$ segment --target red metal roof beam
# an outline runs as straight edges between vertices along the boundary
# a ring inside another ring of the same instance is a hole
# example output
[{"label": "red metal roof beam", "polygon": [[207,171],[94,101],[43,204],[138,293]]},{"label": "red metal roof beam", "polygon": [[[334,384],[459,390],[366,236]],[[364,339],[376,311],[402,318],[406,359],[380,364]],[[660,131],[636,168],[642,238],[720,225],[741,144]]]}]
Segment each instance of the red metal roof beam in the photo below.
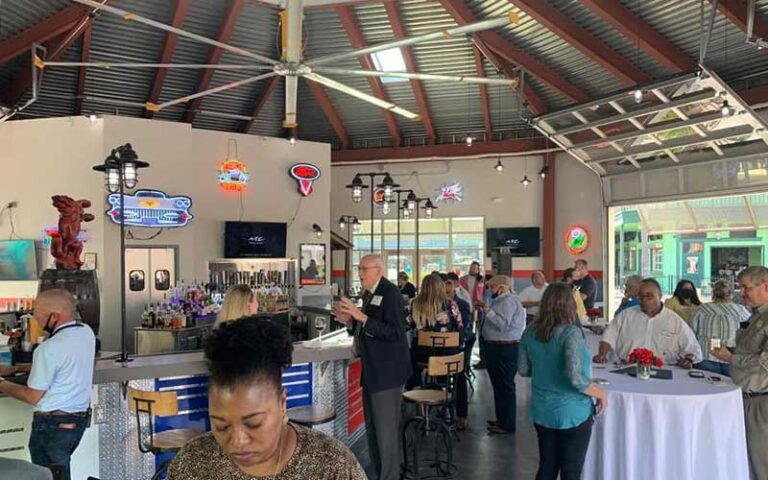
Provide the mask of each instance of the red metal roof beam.
[{"label": "red metal roof beam", "polygon": [[[153,81],[147,103],[154,104],[158,102],[166,76],[168,72],[168,68],[158,68],[155,72]],[[171,63],[178,40],[178,33],[167,32],[162,52],[158,63],[165,64]],[[182,28],[191,0],[176,0],[171,19],[171,25],[175,28]],[[155,110],[145,109],[143,116],[145,118],[151,118],[155,115]]]},{"label": "red metal roof beam", "polygon": [[341,118],[324,89],[319,83],[307,79],[306,83],[309,87],[315,99],[321,108],[326,118],[331,125],[340,141],[342,150],[346,150],[349,146],[350,142],[348,133]]},{"label": "red metal roof beam", "polygon": [[11,37],[0,43],[0,65],[21,54],[29,51],[34,43],[41,44],[50,40],[69,30],[88,13],[88,7],[78,4],[73,4],[63,10],[25,30]]},{"label": "red metal roof beam", "polygon": [[243,133],[248,133],[252,127],[255,121],[263,107],[272,95],[281,77],[275,76],[268,79],[259,96],[255,102],[251,114],[251,120],[245,121],[241,131]]},{"label": "red metal roof beam", "polygon": [[423,159],[442,160],[449,158],[458,158],[464,156],[489,155],[499,155],[540,151],[545,148],[545,139],[541,137],[489,142],[480,142],[473,144],[472,148],[467,148],[464,143],[415,146],[407,148],[383,148],[338,150],[331,153],[333,163],[397,160],[419,160]]},{"label": "red metal roof beam", "polygon": [[[245,0],[232,0],[226,15],[220,27],[216,40],[223,43],[227,43],[234,29],[245,4]],[[191,101],[188,105],[183,117],[183,122],[192,123],[201,104],[204,97],[200,97]],[[201,75],[195,92],[201,92],[208,89],[212,80],[215,70],[213,69],[204,69]],[[206,64],[217,64],[219,63],[224,51],[218,47],[213,47],[210,52]]]},{"label": "red metal roof beam", "polygon": [[[349,6],[343,6],[336,9],[338,15],[353,48],[358,49],[368,46],[359,28],[353,7]],[[384,118],[395,146],[400,146],[402,137],[394,114],[388,110],[380,109]],[[368,81],[373,95],[381,99],[389,102],[388,96],[379,77],[368,77]],[[363,69],[376,70],[375,66],[372,60],[369,56],[360,56],[359,61]]]},{"label": "red metal roof beam", "polygon": [[[486,141],[491,141],[493,138],[493,129],[491,115],[490,102],[487,85],[483,84],[479,84],[480,98],[483,116]],[[482,54],[477,47],[473,47],[474,60],[476,73],[478,77],[485,77]]]},{"label": "red metal roof beam", "polygon": [[[528,72],[568,98],[576,102],[584,102],[590,99],[588,94],[573,85],[560,74],[550,68],[542,62],[505,39],[494,31],[483,31],[476,34],[486,45],[495,51],[504,59],[514,64],[522,67]],[[460,26],[477,21],[477,19],[463,0],[440,0],[443,6]]]},{"label": "red metal roof beam", "polygon": [[[420,113],[426,133],[428,144],[434,144],[437,140],[437,135],[436,130],[429,106],[426,93],[422,82],[417,80],[410,80],[410,84],[412,88]],[[408,37],[402,20],[397,2],[387,2],[384,6],[395,37],[399,39]],[[404,47],[400,49],[402,53],[406,67],[407,72],[413,73],[418,71],[418,67],[410,47]]]},{"label": "red metal roof beam", "polygon": [[652,78],[585,29],[544,0],[509,0],[542,25],[608,71],[627,86],[650,83]]},{"label": "red metal roof beam", "polygon": [[[83,66],[79,68],[77,86],[74,115],[81,115],[84,100],[86,76],[87,68]],[[83,32],[81,50],[81,62],[87,63],[90,55],[91,39],[92,25],[88,24]]]},{"label": "red metal roof beam", "polygon": [[620,33],[639,46],[645,52],[672,72],[676,73],[694,70],[697,66],[695,61],[658,32],[647,23],[642,21],[631,11],[615,0],[582,0],[580,1]]},{"label": "red metal roof beam", "polygon": [[[747,23],[748,17],[747,4],[739,0],[719,0],[717,7],[720,12],[727,17],[729,21],[745,32],[747,31]],[[768,39],[768,23],[755,12],[753,28],[753,35],[762,39]]]}]

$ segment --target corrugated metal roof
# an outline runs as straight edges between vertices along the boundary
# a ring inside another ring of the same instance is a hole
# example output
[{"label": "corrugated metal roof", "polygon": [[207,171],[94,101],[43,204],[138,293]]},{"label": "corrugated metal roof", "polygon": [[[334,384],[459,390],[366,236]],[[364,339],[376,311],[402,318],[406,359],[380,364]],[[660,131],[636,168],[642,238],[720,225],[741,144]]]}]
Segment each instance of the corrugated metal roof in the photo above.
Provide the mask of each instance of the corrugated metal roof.
[{"label": "corrugated metal roof", "polygon": [[[505,39],[535,57],[584,92],[599,97],[625,86],[612,74],[506,0],[466,0],[477,19],[499,16],[512,10],[520,14],[520,23],[497,30]],[[158,62],[167,33],[104,12],[93,25],[91,61],[113,61]],[[105,102],[86,99],[83,110],[140,116],[151,91],[154,69],[87,69],[85,95],[109,99]],[[438,134],[445,139],[470,133],[481,138],[484,129],[479,87],[444,82],[424,82],[424,89]],[[706,63],[736,88],[765,81],[746,77],[768,71],[768,55],[745,43],[745,34],[718,13]],[[701,36],[699,0],[621,0],[623,5],[696,61]],[[545,0],[650,76],[661,79],[669,74],[665,67],[579,2],[568,0]],[[267,82],[263,81],[204,98],[193,126],[221,130],[240,130]],[[342,119],[354,146],[391,146],[390,134],[380,109],[342,93],[325,88],[328,97]],[[247,2],[228,43],[274,58],[278,57],[278,12],[255,2]],[[411,47],[420,73],[476,75],[471,45],[465,38],[448,38]],[[305,11],[305,59],[352,49],[334,8],[315,8]],[[77,68],[47,68],[40,100],[26,111],[27,115],[65,116],[73,113],[77,79]],[[3,0],[0,4],[0,42],[72,5],[69,0]],[[438,0],[403,0],[396,2],[408,34],[415,35],[457,25]],[[339,144],[339,140],[310,90],[301,82],[299,92],[299,138]],[[527,129],[520,100],[509,89],[489,86],[493,128],[497,132]],[[182,28],[210,38],[216,38],[230,0],[193,0]],[[368,3],[353,7],[361,30],[368,45],[394,39],[383,4]],[[284,80],[280,79],[273,93],[253,123],[250,133],[274,136],[283,135]],[[158,102],[173,100],[195,92],[202,72],[191,69],[169,69]],[[165,23],[170,22],[174,2],[167,0],[110,0],[110,4]],[[180,37],[173,55],[172,63],[205,63],[212,47]],[[526,73],[526,81],[551,111],[569,105],[571,101],[536,77]],[[409,82],[384,83],[389,99],[405,109],[420,112]],[[408,143],[418,143],[426,137],[423,123],[396,116],[399,130]],[[0,89],[8,86],[27,59],[23,55],[0,66]],[[209,88],[251,76],[258,72],[216,70]],[[353,87],[371,94],[369,79],[354,76],[331,76]],[[184,105],[157,112],[154,118],[178,121],[183,117]],[[250,64],[252,60],[225,52],[221,63]],[[79,40],[60,60],[79,61],[80,44]],[[360,69],[357,58],[333,63],[337,68]],[[758,0],[758,11],[768,18],[768,0]],[[484,63],[487,76],[498,75],[487,59]]]}]

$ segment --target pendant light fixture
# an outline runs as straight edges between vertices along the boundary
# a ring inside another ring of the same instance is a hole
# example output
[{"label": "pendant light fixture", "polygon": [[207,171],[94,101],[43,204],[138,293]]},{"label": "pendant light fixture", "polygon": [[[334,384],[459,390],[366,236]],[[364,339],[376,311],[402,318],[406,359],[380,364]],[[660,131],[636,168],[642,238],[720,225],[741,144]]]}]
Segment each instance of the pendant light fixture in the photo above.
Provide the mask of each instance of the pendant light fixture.
[{"label": "pendant light fixture", "polygon": [[414,192],[411,191],[408,195],[406,200],[407,204],[407,209],[409,213],[413,213],[416,207],[416,200],[417,198]]},{"label": "pendant light fixture", "polygon": [[501,173],[503,172],[504,167],[500,159],[500,157],[497,161],[496,165],[494,167],[495,171],[500,174]]},{"label": "pendant light fixture", "polygon": [[528,186],[531,182],[529,178],[527,176],[527,157],[525,160],[525,167],[524,178],[519,182],[522,184],[524,188],[527,188]]}]

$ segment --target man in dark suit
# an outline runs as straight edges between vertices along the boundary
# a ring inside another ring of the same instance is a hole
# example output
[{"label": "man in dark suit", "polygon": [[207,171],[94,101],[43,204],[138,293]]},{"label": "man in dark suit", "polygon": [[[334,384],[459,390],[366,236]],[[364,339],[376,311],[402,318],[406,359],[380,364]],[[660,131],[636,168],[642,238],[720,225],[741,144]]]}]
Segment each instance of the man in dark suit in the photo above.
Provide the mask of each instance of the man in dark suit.
[{"label": "man in dark suit", "polygon": [[379,255],[367,255],[360,260],[359,277],[365,291],[362,310],[346,297],[336,307],[336,320],[346,323],[354,339],[354,348],[362,363],[362,374],[363,402],[369,449],[374,468],[380,480],[396,480],[400,479],[401,453],[399,429],[403,387],[412,372],[410,357],[405,331],[402,297],[397,286],[383,277],[383,262]]}]

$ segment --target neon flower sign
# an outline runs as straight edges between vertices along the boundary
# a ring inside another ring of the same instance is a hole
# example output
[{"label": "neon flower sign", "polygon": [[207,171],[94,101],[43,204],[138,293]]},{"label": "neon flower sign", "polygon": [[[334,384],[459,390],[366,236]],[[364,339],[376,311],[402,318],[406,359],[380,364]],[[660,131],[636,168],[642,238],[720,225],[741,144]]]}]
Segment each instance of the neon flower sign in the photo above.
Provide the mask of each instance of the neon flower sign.
[{"label": "neon flower sign", "polygon": [[567,230],[564,238],[566,249],[572,254],[577,255],[582,253],[589,247],[589,234],[584,228],[577,226],[572,226]]},{"label": "neon flower sign", "polygon": [[218,180],[221,190],[240,192],[246,189],[248,184],[249,176],[246,165],[242,162],[236,159],[225,159],[220,165],[218,172]]},{"label": "neon flower sign", "polygon": [[313,182],[321,176],[321,171],[317,166],[306,163],[298,163],[291,166],[288,173],[299,183],[299,193],[303,196],[309,196],[313,191]]},{"label": "neon flower sign", "polygon": [[[167,228],[181,227],[186,226],[193,217],[190,211],[192,202],[188,196],[176,196],[168,197],[163,191],[149,190],[138,190],[132,195],[125,195],[124,199],[125,215],[125,225],[134,227]],[[120,224],[120,194],[110,194],[107,199],[112,208],[105,213],[116,224]]]}]

